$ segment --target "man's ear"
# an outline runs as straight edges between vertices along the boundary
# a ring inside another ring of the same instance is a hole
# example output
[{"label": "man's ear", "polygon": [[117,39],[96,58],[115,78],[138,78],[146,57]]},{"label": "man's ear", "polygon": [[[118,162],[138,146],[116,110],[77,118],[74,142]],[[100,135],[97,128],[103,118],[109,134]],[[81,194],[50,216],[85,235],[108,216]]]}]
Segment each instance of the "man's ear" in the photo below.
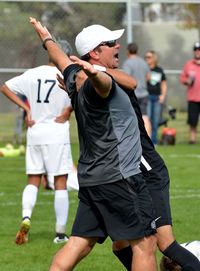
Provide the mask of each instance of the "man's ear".
[{"label": "man's ear", "polygon": [[91,58],[97,60],[99,60],[99,52],[96,50],[94,50],[89,53]]}]

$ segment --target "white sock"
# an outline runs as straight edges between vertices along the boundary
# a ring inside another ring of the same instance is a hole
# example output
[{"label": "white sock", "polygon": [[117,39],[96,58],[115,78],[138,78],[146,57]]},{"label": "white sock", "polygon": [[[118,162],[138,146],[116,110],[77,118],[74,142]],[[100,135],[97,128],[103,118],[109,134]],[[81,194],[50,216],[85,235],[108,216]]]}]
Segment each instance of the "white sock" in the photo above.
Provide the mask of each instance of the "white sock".
[{"label": "white sock", "polygon": [[55,192],[54,205],[56,217],[56,226],[55,231],[56,229],[56,233],[65,233],[66,229],[66,224],[67,222],[69,205],[68,192],[67,190],[56,190]]},{"label": "white sock", "polygon": [[32,212],[34,207],[36,203],[38,191],[38,189],[35,185],[29,184],[25,187],[25,188],[22,195],[22,218],[27,217],[31,218]]}]

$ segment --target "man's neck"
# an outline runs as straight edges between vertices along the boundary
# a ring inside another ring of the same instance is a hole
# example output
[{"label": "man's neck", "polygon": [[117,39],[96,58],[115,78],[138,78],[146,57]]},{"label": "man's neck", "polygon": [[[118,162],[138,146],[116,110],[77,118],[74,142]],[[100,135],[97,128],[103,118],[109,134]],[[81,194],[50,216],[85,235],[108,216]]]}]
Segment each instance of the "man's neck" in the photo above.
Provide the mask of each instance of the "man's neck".
[{"label": "man's neck", "polygon": [[194,59],[195,63],[198,65],[200,65],[200,59]]},{"label": "man's neck", "polygon": [[130,54],[129,53],[128,58],[133,58],[137,57],[137,54]]}]

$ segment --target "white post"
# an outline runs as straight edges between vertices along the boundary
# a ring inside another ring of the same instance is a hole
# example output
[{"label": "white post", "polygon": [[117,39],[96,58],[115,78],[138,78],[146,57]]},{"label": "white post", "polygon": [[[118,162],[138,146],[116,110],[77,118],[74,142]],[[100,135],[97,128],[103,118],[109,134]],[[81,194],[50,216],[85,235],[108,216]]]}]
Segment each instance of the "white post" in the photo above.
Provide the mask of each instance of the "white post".
[{"label": "white post", "polygon": [[127,0],[126,4],[127,14],[127,43],[129,43],[133,41],[132,25],[132,0]]}]

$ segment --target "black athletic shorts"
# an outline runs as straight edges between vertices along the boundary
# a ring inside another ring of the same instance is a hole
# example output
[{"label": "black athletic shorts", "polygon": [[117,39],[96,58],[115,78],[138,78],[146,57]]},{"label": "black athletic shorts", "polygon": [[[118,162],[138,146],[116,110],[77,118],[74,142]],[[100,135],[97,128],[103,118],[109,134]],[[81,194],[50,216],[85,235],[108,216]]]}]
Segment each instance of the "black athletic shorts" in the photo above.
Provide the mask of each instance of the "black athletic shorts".
[{"label": "black athletic shorts", "polygon": [[156,217],[155,219],[157,228],[166,225],[172,225],[172,221],[170,203],[169,189],[170,183],[168,172],[165,166],[159,169],[161,170],[158,172],[154,170],[153,169],[147,172],[143,173],[149,191],[152,198],[154,210],[155,210]]},{"label": "black athletic shorts", "polygon": [[152,201],[144,180],[142,174],[138,174],[131,177],[112,183],[88,187],[81,187],[79,190],[79,204],[76,216],[72,230],[72,236],[89,237],[98,237],[98,242],[102,244],[108,235],[113,241],[118,240],[134,240],[156,233],[155,229],[154,214],[152,206]]},{"label": "black athletic shorts", "polygon": [[200,102],[193,102],[189,101],[188,104],[188,120],[187,122],[190,126],[195,127],[197,126],[199,118],[200,112]]}]

